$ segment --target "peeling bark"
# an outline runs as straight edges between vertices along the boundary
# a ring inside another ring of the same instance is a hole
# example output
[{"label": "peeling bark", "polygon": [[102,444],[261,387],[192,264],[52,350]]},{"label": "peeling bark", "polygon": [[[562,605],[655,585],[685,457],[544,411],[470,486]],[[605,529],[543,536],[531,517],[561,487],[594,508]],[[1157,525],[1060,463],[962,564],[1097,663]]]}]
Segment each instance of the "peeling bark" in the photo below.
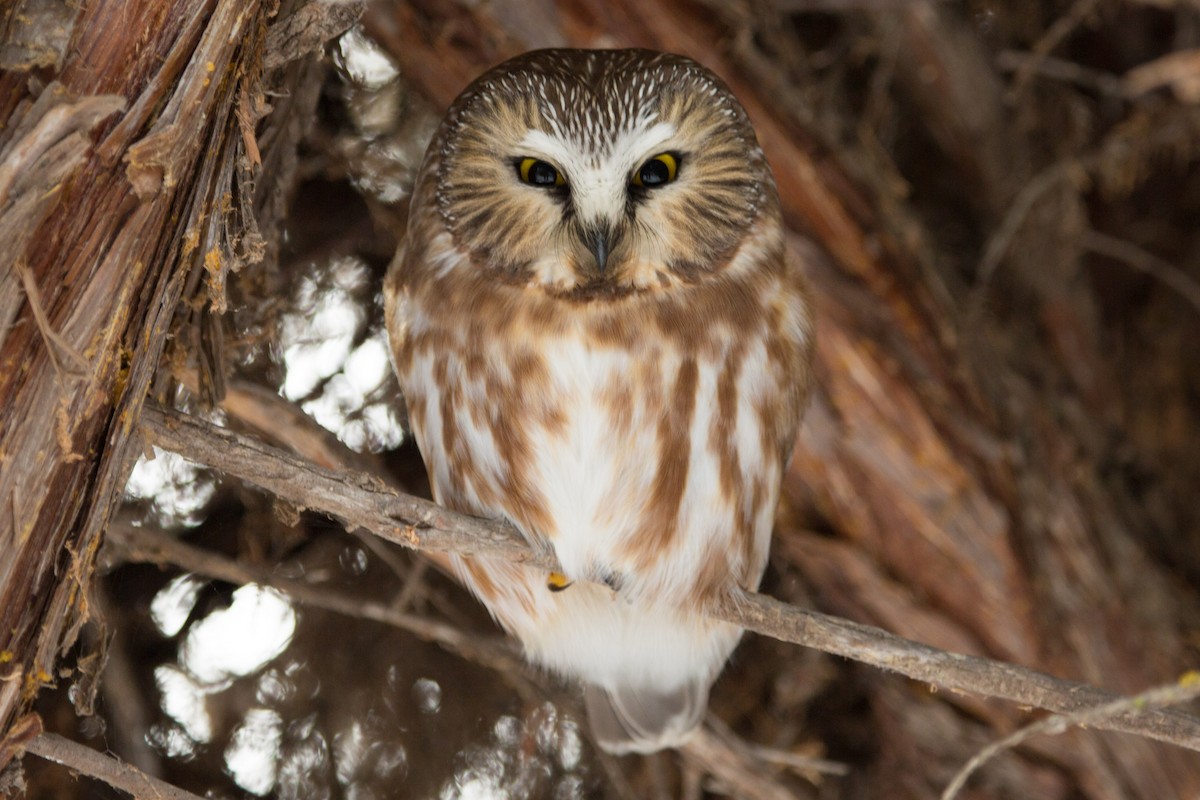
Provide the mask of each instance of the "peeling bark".
[{"label": "peeling bark", "polygon": [[[268,50],[267,32],[280,4],[239,0],[139,0],[111,3],[84,2],[72,24],[65,10],[74,4],[22,3],[5,17],[0,88],[0,237],[5,243],[0,259],[0,553],[0,731],[7,731],[41,688],[59,679],[57,660],[73,642],[90,612],[86,599],[95,553],[140,447],[134,434],[141,405],[158,373],[169,334],[191,332],[197,321],[175,311],[223,308],[227,276],[245,266],[262,262],[272,248],[258,226],[274,231],[289,189],[299,132],[292,116],[310,117],[320,74],[311,60],[294,61],[313,45]],[[263,87],[267,80],[286,97],[270,120]],[[362,7],[351,3],[321,36],[345,28]],[[45,86],[23,69],[53,67],[57,78]],[[52,48],[61,58],[19,50],[33,40]],[[42,26],[67,25],[63,48]],[[266,77],[263,64],[269,60],[278,69]],[[36,5],[45,15],[21,16]]]}]

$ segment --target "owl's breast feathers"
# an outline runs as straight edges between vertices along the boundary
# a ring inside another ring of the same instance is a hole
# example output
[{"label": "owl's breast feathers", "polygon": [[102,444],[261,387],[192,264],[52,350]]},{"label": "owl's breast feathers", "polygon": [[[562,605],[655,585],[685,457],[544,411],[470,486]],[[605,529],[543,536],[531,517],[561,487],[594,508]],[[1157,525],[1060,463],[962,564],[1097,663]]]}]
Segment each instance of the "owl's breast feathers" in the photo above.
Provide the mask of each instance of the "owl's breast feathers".
[{"label": "owl's breast feathers", "polygon": [[[456,268],[454,248],[444,234],[433,237],[423,259],[405,258],[389,279],[389,328],[412,426],[425,459],[436,500],[458,511],[513,520],[526,537],[551,543],[569,579],[606,581],[624,596],[685,607],[700,605],[734,584],[755,587],[763,571],[782,475],[808,391],[809,317],[803,283],[786,259],[781,239],[772,230],[767,246],[753,245],[753,264],[693,283],[617,296],[572,300],[551,296],[542,289],[499,282],[484,270]],[[525,640],[523,628],[540,625],[575,588],[557,595],[546,591],[546,576],[512,565],[467,566],[465,575],[486,602],[503,622]]]}]

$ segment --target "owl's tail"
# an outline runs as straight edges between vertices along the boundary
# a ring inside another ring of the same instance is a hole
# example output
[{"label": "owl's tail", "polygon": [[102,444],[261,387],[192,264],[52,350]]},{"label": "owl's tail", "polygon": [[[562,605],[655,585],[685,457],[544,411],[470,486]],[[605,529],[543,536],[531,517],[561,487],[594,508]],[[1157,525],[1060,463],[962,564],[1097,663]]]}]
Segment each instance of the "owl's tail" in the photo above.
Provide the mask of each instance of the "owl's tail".
[{"label": "owl's tail", "polygon": [[643,688],[622,686],[612,690],[589,684],[585,688],[585,704],[594,738],[605,751],[615,754],[650,753],[667,748],[681,746],[689,739],[701,722],[707,706],[708,682],[695,681],[672,691],[662,692]]}]

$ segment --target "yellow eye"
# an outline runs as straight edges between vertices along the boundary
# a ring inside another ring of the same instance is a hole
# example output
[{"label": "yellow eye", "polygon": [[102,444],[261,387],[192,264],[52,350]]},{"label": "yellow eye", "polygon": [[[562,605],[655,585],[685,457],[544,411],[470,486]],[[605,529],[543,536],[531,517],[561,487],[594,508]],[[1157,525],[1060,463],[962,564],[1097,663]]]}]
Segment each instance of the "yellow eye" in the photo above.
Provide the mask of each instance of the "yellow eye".
[{"label": "yellow eye", "polygon": [[565,180],[559,171],[548,162],[530,157],[526,157],[520,160],[517,165],[518,176],[525,183],[540,187],[552,187],[565,185]]},{"label": "yellow eye", "polygon": [[633,179],[634,185],[646,188],[651,188],[667,184],[675,180],[678,168],[679,158],[675,153],[662,153],[651,158],[639,168]]}]

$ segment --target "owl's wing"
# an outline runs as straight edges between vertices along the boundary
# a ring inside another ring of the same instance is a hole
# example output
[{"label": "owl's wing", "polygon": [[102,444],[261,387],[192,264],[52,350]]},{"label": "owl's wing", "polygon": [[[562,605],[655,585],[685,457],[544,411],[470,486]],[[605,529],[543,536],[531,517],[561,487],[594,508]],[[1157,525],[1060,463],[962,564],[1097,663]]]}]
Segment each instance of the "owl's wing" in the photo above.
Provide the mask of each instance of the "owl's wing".
[{"label": "owl's wing", "polygon": [[708,683],[703,681],[694,681],[674,691],[663,693],[637,687],[620,687],[610,690],[594,685],[585,686],[585,706],[594,738],[605,751],[616,754],[637,753],[650,753],[684,744],[696,730],[707,707]]}]

